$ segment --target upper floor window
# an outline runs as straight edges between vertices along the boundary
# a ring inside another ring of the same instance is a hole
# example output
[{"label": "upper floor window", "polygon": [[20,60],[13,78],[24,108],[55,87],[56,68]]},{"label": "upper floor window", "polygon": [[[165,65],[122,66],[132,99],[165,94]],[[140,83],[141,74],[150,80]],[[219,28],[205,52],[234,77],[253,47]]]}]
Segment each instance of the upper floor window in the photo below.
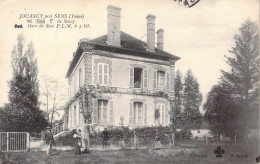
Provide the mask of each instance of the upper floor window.
[{"label": "upper floor window", "polygon": [[72,96],[72,83],[70,79],[69,82],[69,100]]},{"label": "upper floor window", "polygon": [[76,94],[77,90],[77,85],[76,80],[77,80],[75,76],[73,77],[74,81],[73,83],[74,89],[74,93],[72,94]]},{"label": "upper floor window", "polygon": [[79,80],[78,78],[79,82],[79,87],[81,87],[81,78],[82,74],[81,71],[81,67],[79,70]]},{"label": "upper floor window", "polygon": [[154,80],[153,85],[155,89],[161,90],[165,89],[169,89],[169,84],[170,82],[169,77],[169,73],[167,73],[164,71],[155,70],[154,73]]},{"label": "upper floor window", "polygon": [[108,77],[109,73],[108,64],[104,63],[98,63],[98,84],[103,85],[108,85],[108,79],[109,75]]},{"label": "upper floor window", "polygon": [[145,69],[138,67],[130,67],[130,87],[137,88],[147,88],[148,82],[148,74],[147,69]]},{"label": "upper floor window", "polygon": [[134,88],[141,88],[142,78],[143,69],[139,68],[134,68]]},{"label": "upper floor window", "polygon": [[157,74],[157,78],[158,84],[157,85],[158,89],[164,89],[165,79],[165,72],[163,71],[158,71]]}]

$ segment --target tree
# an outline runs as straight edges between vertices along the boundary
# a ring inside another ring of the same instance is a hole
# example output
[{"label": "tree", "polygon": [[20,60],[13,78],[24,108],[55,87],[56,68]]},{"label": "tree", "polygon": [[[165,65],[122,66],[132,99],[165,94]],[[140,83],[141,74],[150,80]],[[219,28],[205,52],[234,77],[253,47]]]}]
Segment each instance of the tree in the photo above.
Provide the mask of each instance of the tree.
[{"label": "tree", "polygon": [[41,103],[41,107],[46,111],[47,115],[47,119],[50,125],[52,125],[55,115],[59,116],[60,115],[60,111],[64,109],[64,106],[67,99],[66,91],[67,89],[66,85],[61,82],[57,79],[46,75],[43,75],[42,78],[41,93],[41,98],[40,96]]},{"label": "tree", "polygon": [[177,70],[176,74],[175,83],[175,99],[174,104],[175,102],[175,107],[176,113],[180,113],[182,109],[183,97],[183,89],[182,76],[180,70]]},{"label": "tree", "polygon": [[208,94],[207,96],[207,100],[203,107],[205,111],[205,115],[204,116],[207,122],[211,125],[210,128],[214,135],[218,136],[218,140],[220,139],[220,135],[229,136],[227,137],[234,136],[234,132],[238,130],[236,125],[236,121],[237,117],[236,113],[239,108],[236,106],[234,98],[233,98],[231,93],[222,86],[220,85],[215,85]]},{"label": "tree", "polygon": [[199,110],[202,100],[202,94],[201,94],[199,89],[199,85],[191,70],[188,70],[184,79],[183,101],[183,109],[184,109],[181,115],[181,119],[182,129],[188,133],[189,130],[199,128],[199,127],[201,123],[201,118],[202,116]]},{"label": "tree", "polygon": [[235,46],[229,51],[232,56],[230,57],[226,56],[227,64],[231,67],[231,71],[227,71],[221,70],[222,74],[221,79],[221,83],[225,89],[231,91],[232,95],[236,100],[236,104],[242,108],[238,111],[241,116],[246,116],[240,118],[240,122],[242,122],[245,124],[241,128],[246,130],[244,132],[240,131],[240,132],[244,133],[244,137],[247,138],[247,132],[249,125],[248,126],[249,120],[249,115],[252,111],[250,104],[255,97],[255,93],[259,87],[259,73],[260,69],[259,64],[260,64],[259,57],[259,41],[258,28],[255,23],[248,19],[243,23],[239,29],[239,33],[234,36]]},{"label": "tree", "polygon": [[38,74],[37,61],[35,58],[35,52],[32,41],[28,45],[28,49],[25,51],[23,51],[24,47],[24,37],[20,34],[18,37],[18,41],[17,46],[14,46],[12,53],[12,59],[11,61],[13,73],[13,78],[9,82],[9,86],[10,88],[8,98],[9,96],[9,104],[5,104],[5,107],[0,111],[1,115],[6,116],[0,118],[2,131],[18,131],[39,132],[46,127],[47,123],[44,117],[44,113],[39,110],[39,102],[38,104],[39,93],[37,75]]},{"label": "tree", "polygon": [[171,112],[172,114],[172,118],[171,118],[175,131],[176,129],[181,127],[181,123],[179,119],[181,117],[181,113],[183,109],[183,89],[182,76],[180,70],[177,70],[176,73],[175,83],[174,85],[175,89],[174,106],[174,107]]},{"label": "tree", "polygon": [[175,94],[174,101],[170,103],[172,103],[173,104],[171,108],[171,113],[170,115],[172,132],[173,144],[174,146],[174,139],[176,135],[175,134],[177,128],[181,128],[182,123],[181,122],[180,117],[181,119],[181,114],[183,107],[183,89],[182,76],[180,70],[177,70],[176,73],[175,81],[174,85],[175,89]]}]

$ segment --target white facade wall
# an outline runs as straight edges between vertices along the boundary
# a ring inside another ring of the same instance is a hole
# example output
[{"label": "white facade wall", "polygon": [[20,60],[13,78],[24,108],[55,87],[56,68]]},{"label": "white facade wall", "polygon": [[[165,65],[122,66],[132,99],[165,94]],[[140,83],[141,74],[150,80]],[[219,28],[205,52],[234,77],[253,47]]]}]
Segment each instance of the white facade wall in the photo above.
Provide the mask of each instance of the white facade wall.
[{"label": "white facade wall", "polygon": [[[172,87],[166,88],[167,83],[166,74],[174,74],[174,72],[170,72],[171,70],[169,65],[166,60],[163,64],[159,64],[155,62],[151,62],[147,59],[143,58],[143,61],[138,61],[141,57],[131,60],[129,60],[120,58],[110,57],[92,54],[82,54],[80,59],[69,78],[69,99],[71,100],[75,94],[76,94],[80,87],[84,85],[83,81],[86,82],[86,78],[90,78],[89,76],[85,76],[85,68],[87,64],[92,64],[91,76],[91,81],[90,85],[96,85],[98,82],[98,63],[107,63],[109,67],[108,84],[107,86],[113,87],[117,87],[119,91],[121,89],[131,91],[134,89],[130,85],[130,67],[141,67],[148,71],[147,84],[146,90],[153,92],[158,90],[154,86],[154,70],[161,71],[159,70],[165,71],[165,88],[163,91],[169,94]],[[170,103],[168,99],[157,96],[138,95],[122,93],[104,93],[103,96],[107,98],[108,96],[108,111],[110,106],[110,100],[113,104],[113,123],[104,124],[106,127],[111,125],[116,126],[120,126],[120,117],[123,116],[124,120],[124,125],[128,126],[132,126],[134,125],[129,123],[130,107],[130,103],[142,101],[143,105],[143,115],[144,113],[144,107],[145,103],[147,107],[147,124],[144,124],[144,117],[142,117],[142,124],[139,126],[151,126],[156,125],[154,117],[154,112],[158,103],[162,103],[165,104],[165,110],[164,114],[168,116],[166,116],[164,125],[168,125],[170,122],[170,117],[168,113],[170,109]],[[84,119],[82,115],[79,110],[79,101],[78,99],[73,102],[69,105],[68,127],[69,129],[78,128],[84,124]],[[91,55],[91,63],[84,63],[87,60],[83,60],[86,55]],[[79,87],[79,69],[81,69],[81,77],[82,79]],[[169,78],[169,83],[168,85],[172,85],[175,81],[170,81],[173,78]],[[103,99],[102,97],[99,99]]]}]

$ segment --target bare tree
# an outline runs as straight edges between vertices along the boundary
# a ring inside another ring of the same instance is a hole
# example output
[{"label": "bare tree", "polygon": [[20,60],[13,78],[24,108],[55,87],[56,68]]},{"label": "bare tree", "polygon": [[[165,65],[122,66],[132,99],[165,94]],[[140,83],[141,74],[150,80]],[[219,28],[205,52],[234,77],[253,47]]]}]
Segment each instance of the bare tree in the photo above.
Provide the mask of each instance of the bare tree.
[{"label": "bare tree", "polygon": [[56,78],[51,77],[43,74],[41,84],[40,90],[41,88],[41,98],[40,96],[41,103],[41,107],[48,113],[47,117],[49,124],[50,122],[51,126],[54,120],[55,116],[60,116],[60,114],[62,110],[63,109],[67,99],[66,91],[67,91],[66,85],[64,84]]}]

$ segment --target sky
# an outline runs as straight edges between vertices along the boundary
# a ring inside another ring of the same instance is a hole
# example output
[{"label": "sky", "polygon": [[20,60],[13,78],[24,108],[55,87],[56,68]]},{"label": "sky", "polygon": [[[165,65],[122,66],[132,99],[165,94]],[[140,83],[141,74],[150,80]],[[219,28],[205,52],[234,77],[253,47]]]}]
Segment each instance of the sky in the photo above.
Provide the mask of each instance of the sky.
[{"label": "sky", "polygon": [[[8,102],[8,92],[9,88],[7,82],[12,78],[11,59],[11,52],[17,41],[18,34],[22,33],[26,40],[26,44],[32,41],[36,51],[36,57],[38,61],[39,77],[46,75],[56,77],[62,82],[67,83],[65,76],[71,59],[73,54],[76,50],[79,40],[83,38],[92,39],[107,33],[107,13],[106,6],[111,5],[116,6],[121,8],[121,30],[137,38],[142,38],[146,43],[146,37],[142,37],[146,34],[146,15],[151,14],[156,15],[155,24],[155,29],[164,28],[164,50],[181,58],[176,63],[175,68],[180,70],[184,76],[188,69],[192,70],[200,85],[200,89],[203,96],[203,103],[205,102],[207,94],[217,82],[221,75],[220,69],[228,70],[229,68],[225,61],[224,55],[230,55],[228,52],[234,44],[234,36],[243,22],[249,18],[254,21],[259,22],[259,0],[202,0],[191,8],[184,7],[172,0],[100,0],[57,0],[53,1],[49,0],[22,1],[16,0],[4,0],[0,2],[0,31],[1,35],[0,40],[0,106]],[[28,28],[28,24],[25,19],[19,19],[21,14],[68,14],[84,15],[84,19],[76,19],[76,24],[89,24],[89,28],[73,28],[69,29],[51,28]],[[14,28],[14,24],[23,24],[23,28]],[[42,79],[39,84],[42,85]]]}]

